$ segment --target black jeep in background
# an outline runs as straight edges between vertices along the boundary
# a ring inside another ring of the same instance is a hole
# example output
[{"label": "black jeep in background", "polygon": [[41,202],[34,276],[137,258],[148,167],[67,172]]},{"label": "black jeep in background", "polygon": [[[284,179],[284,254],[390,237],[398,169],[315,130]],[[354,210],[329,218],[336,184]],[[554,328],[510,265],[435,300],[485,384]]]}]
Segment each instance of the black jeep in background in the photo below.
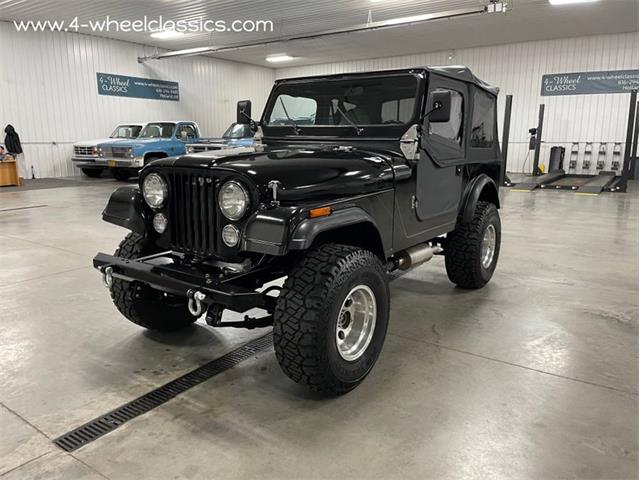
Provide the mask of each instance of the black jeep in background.
[{"label": "black jeep in background", "polygon": [[[122,187],[113,192],[102,218],[131,230],[113,256],[101,253],[94,258],[118,310],[131,321],[149,329],[172,330],[186,327],[204,314],[208,325],[252,328],[273,325],[275,352],[285,374],[312,389],[334,395],[352,390],[370,372],[382,349],[389,317],[388,273],[409,268],[443,254],[449,279],[461,288],[481,288],[491,279],[498,259],[501,234],[498,187],[502,159],[497,138],[496,89],[484,83],[463,67],[428,67],[399,70],[281,80],[275,84],[259,123],[254,150],[207,152],[157,160],[142,169],[139,187]],[[257,307],[264,315],[233,322],[221,320],[224,309],[244,313]],[[250,124],[250,101],[238,103],[238,122]]]}]

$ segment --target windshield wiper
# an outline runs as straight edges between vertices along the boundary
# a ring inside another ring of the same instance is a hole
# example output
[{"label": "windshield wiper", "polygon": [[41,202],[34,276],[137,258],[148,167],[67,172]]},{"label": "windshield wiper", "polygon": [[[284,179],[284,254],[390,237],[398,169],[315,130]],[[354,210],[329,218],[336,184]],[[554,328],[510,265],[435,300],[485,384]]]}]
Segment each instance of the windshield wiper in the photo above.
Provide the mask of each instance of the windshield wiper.
[{"label": "windshield wiper", "polygon": [[300,135],[301,134],[301,130],[300,128],[296,123],[289,115],[284,103],[282,99],[282,97],[279,97],[280,102],[284,112],[288,120],[292,125],[294,129],[294,131],[296,135]]},{"label": "windshield wiper", "polygon": [[339,105],[336,104],[335,107],[336,109],[341,115],[350,125],[354,127],[358,136],[362,135],[364,131],[362,127],[359,126],[355,123],[347,116],[345,112],[343,112]]}]

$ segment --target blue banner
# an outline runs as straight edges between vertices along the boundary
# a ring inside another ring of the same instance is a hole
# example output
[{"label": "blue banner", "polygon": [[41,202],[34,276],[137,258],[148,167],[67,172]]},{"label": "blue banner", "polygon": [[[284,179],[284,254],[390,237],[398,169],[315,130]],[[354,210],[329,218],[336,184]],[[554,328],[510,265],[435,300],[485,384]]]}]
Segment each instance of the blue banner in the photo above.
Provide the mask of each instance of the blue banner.
[{"label": "blue banner", "polygon": [[638,70],[617,70],[615,71],[603,71],[563,73],[543,75],[541,94],[543,96],[581,95],[596,94],[606,94],[629,93],[633,90],[638,90],[639,80]]},{"label": "blue banner", "polygon": [[179,88],[179,84],[175,82],[119,75],[103,73],[97,73],[97,80],[98,94],[112,96],[149,99],[173,101],[180,101]]}]

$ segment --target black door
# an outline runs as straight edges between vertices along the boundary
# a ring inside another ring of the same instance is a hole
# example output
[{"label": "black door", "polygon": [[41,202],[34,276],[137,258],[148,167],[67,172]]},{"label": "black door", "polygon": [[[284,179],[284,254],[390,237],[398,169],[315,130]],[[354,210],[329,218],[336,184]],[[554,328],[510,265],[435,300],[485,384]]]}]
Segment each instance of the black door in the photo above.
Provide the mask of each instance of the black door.
[{"label": "black door", "polygon": [[467,88],[465,84],[438,77],[431,76],[426,106],[432,105],[431,97],[433,92],[445,90],[451,92],[451,114],[448,122],[433,123],[425,119],[421,145],[420,159],[417,167],[416,198],[416,214],[419,220],[424,223],[427,229],[450,225],[456,221],[462,190],[462,179],[461,170],[465,157],[465,124],[468,115]]}]

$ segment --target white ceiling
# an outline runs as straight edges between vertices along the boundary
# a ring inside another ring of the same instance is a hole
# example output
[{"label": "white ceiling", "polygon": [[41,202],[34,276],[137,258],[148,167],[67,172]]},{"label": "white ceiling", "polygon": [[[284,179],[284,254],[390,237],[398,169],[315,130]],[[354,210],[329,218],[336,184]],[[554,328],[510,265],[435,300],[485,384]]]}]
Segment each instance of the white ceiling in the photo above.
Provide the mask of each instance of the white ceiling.
[{"label": "white ceiling", "polygon": [[[245,33],[189,34],[179,39],[161,40],[151,38],[148,33],[131,33],[113,32],[92,34],[173,50],[213,45],[222,46],[348,27],[366,23],[370,10],[373,21],[486,5],[486,0],[173,0],[141,0],[137,1],[103,0],[0,0],[0,20],[71,20],[77,16],[80,23],[109,17],[116,20],[136,20],[144,17],[157,18],[160,14],[166,21],[199,17],[230,22],[237,19],[272,20],[274,25],[273,33]],[[371,32],[365,32],[251,48],[215,54],[220,58],[273,67],[265,58],[268,54],[285,53],[298,58],[294,61],[274,66],[290,66],[448,50],[505,43],[598,34],[638,31],[638,0],[601,0],[596,3],[565,6],[551,6],[547,0],[509,0],[512,8],[508,14],[482,15],[443,20]]]}]

